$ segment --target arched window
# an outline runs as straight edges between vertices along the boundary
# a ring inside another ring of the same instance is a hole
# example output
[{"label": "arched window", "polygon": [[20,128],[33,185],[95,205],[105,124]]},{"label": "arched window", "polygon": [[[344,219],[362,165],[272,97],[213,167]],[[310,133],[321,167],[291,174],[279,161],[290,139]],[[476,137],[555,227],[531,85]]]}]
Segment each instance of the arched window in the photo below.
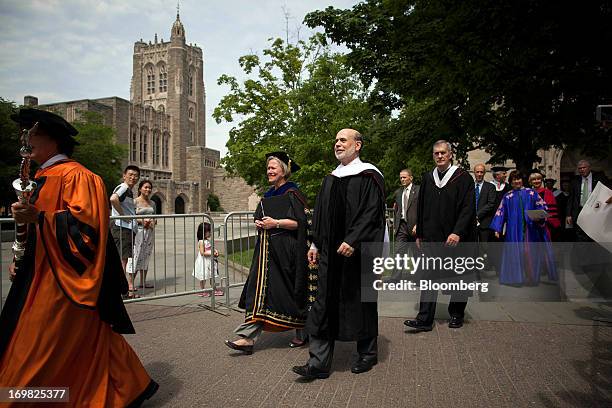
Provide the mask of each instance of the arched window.
[{"label": "arched window", "polygon": [[152,66],[147,67],[147,94],[151,94],[155,93],[155,73]]},{"label": "arched window", "polygon": [[175,200],[175,214],[184,214],[185,212],[185,203],[184,199],[180,196],[177,196]]},{"label": "arched window", "polygon": [[162,64],[159,68],[159,92],[167,92],[167,73],[166,66]]},{"label": "arched window", "polygon": [[168,134],[164,134],[163,136],[162,149],[162,166],[167,167],[169,166],[169,158],[168,160],[169,154],[169,138]]},{"label": "arched window", "polygon": [[188,111],[188,115],[189,119],[193,119],[194,115],[194,111],[193,107],[190,107]]},{"label": "arched window", "polygon": [[151,197],[151,200],[155,202],[156,215],[157,214],[162,214],[162,201],[159,195],[156,194]]},{"label": "arched window", "polygon": [[130,160],[134,163],[137,159],[137,139],[138,131],[136,126],[132,127],[131,137],[130,156]]},{"label": "arched window", "polygon": [[158,111],[161,113],[165,113],[165,106],[162,104],[158,106]]},{"label": "arched window", "polygon": [[158,131],[154,131],[153,142],[153,164],[155,165],[159,165],[160,153],[160,135]]},{"label": "arched window", "polygon": [[147,161],[147,137],[148,135],[147,128],[142,127],[140,134],[140,162],[142,163],[146,163]]},{"label": "arched window", "polygon": [[193,96],[194,92],[194,76],[193,72],[189,72],[188,85],[188,94],[189,96]]}]

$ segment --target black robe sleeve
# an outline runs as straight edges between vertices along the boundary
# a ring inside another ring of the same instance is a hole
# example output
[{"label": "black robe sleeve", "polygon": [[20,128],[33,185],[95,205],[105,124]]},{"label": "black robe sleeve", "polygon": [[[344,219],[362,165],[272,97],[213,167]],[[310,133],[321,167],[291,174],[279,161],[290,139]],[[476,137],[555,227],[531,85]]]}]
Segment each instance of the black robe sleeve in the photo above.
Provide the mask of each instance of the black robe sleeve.
[{"label": "black robe sleeve", "polygon": [[459,186],[459,191],[457,204],[457,219],[453,229],[453,233],[459,236],[461,240],[465,241],[470,239],[473,233],[473,228],[475,224],[475,187],[472,179],[467,172],[463,171],[458,180]]},{"label": "black robe sleeve", "polygon": [[290,191],[290,201],[291,205],[288,213],[288,217],[298,222],[297,235],[297,241],[296,266],[294,288],[294,297],[297,306],[301,313],[306,313],[308,279],[307,242],[308,229],[305,205],[305,199],[299,191]]},{"label": "black robe sleeve", "polygon": [[260,201],[258,204],[254,213],[254,220],[261,220],[264,215],[263,214],[261,200]]},{"label": "black robe sleeve", "polygon": [[424,230],[423,229],[424,209],[424,205],[425,197],[427,196],[429,180],[428,178],[428,174],[427,172],[422,175],[422,182],[419,191],[417,206],[417,214],[416,233],[416,237],[422,239]]},{"label": "black robe sleeve", "polygon": [[322,221],[324,194],[326,190],[326,186],[328,182],[328,176],[323,181],[321,188],[316,200],[314,210],[312,217],[312,226],[311,231],[312,241],[320,252],[322,246],[321,235],[323,226]]}]

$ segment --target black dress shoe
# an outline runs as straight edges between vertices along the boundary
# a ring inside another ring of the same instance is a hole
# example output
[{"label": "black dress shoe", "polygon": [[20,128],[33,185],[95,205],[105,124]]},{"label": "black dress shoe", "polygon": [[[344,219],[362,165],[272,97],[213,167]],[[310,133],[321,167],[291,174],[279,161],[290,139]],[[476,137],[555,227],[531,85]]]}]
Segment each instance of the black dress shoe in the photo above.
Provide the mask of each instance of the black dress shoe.
[{"label": "black dress shoe", "polygon": [[416,332],[425,332],[432,331],[433,327],[433,323],[432,325],[427,325],[425,324],[421,321],[417,319],[413,320],[408,320],[404,321],[405,325],[411,328]]},{"label": "black dress shoe", "polygon": [[357,361],[355,363],[351,368],[351,372],[357,374],[366,372],[370,370],[373,366],[377,364],[377,357],[371,358],[369,358],[359,357]]},{"label": "black dress shoe", "polygon": [[293,339],[292,339],[289,345],[292,348],[299,348],[304,346],[308,343],[306,341],[295,338]]},{"label": "black dress shoe", "polygon": [[293,366],[292,371],[304,378],[309,380],[320,379],[325,379],[329,377],[329,372],[321,370],[307,364],[301,366]]},{"label": "black dress shoe", "polygon": [[451,317],[449,321],[448,326],[450,328],[459,328],[463,326],[463,319],[458,317]]},{"label": "black dress shoe", "polygon": [[227,340],[224,342],[230,349],[241,351],[248,355],[252,354],[253,352],[253,345],[238,345],[231,341]]}]

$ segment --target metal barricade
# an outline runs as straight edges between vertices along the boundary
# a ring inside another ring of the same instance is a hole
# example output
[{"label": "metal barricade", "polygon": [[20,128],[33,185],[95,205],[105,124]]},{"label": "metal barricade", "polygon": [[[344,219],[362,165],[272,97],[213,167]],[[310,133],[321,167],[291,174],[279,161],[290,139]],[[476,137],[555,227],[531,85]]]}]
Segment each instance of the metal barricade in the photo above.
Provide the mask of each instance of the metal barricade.
[{"label": "metal barricade", "polygon": [[[210,293],[210,308],[214,310],[219,306],[235,310],[243,286],[247,278],[258,233],[253,221],[254,211],[229,212],[224,218],[222,224],[216,227],[213,218],[207,213],[190,214],[148,215],[110,217],[110,225],[114,224],[116,220],[126,220],[139,225],[146,219],[155,219],[152,251],[150,256],[144,287],[137,291],[139,298],[125,299],[126,303],[139,302],[202,293]],[[223,297],[216,296],[207,279],[205,289],[199,288],[199,282],[192,274],[198,251],[197,228],[199,223],[207,221],[211,226],[211,236],[210,240],[213,253],[216,247],[219,253],[219,283],[217,287],[225,291]],[[12,218],[0,219],[0,234],[3,238],[0,268],[2,276],[0,280],[1,310],[10,286],[8,278],[7,266],[12,258],[11,247],[14,236],[14,222]],[[387,214],[389,232],[393,243],[392,209],[388,209]],[[140,284],[140,271],[132,271],[136,273],[131,276],[135,286]],[[135,234],[131,234],[129,245],[134,248]],[[122,251],[123,238],[119,235],[119,251]],[[152,283],[153,288],[147,288],[146,283]],[[221,243],[214,238],[222,238]]]},{"label": "metal barricade", "polygon": [[[193,276],[194,266],[199,251],[197,233],[199,223],[208,222],[211,226],[211,252],[215,252],[215,226],[212,217],[204,212],[196,214],[141,215],[137,216],[119,216],[111,217],[111,225],[117,220],[127,220],[141,227],[145,220],[149,219],[154,220],[155,224],[153,230],[153,244],[145,280],[141,278],[144,273],[132,262],[128,259],[126,270],[128,279],[133,279],[134,287],[138,287],[138,298],[126,299],[125,303],[139,302],[202,293],[210,293],[210,308],[215,309],[215,295],[213,286],[203,289],[199,288],[199,281]],[[118,234],[118,247],[122,260],[126,259],[123,254],[123,234]],[[132,233],[130,245],[133,250],[137,233]],[[152,288],[145,287],[152,276]]]},{"label": "metal barricade", "polygon": [[248,276],[249,268],[253,258],[253,253],[258,233],[253,220],[254,212],[244,211],[228,213],[224,219],[223,227],[224,265],[225,275],[222,279],[226,282],[225,305],[228,309],[237,309],[234,305],[239,297],[238,293],[234,301],[231,296],[231,289],[243,286]]},{"label": "metal barricade", "polygon": [[[144,286],[136,291],[139,297],[125,300],[126,303],[144,301],[202,293],[210,293],[210,307],[214,310],[216,300],[214,291],[207,280],[205,289],[201,289],[199,281],[192,275],[198,251],[197,229],[200,222],[208,222],[211,226],[211,235],[210,240],[212,252],[216,249],[214,220],[207,213],[196,214],[128,216],[110,217],[110,225],[114,224],[115,220],[128,220],[140,226],[145,219],[152,219],[156,223],[153,229],[152,246],[146,276],[146,282],[141,282],[141,272],[133,269],[134,275],[127,274],[128,279],[132,278],[135,286]],[[12,253],[11,249],[14,238],[14,220],[10,218],[0,219],[1,254],[0,259],[0,311],[3,306],[11,285],[8,273],[8,266],[12,260]],[[123,258],[123,237],[119,233],[119,245],[120,257]],[[135,234],[128,234],[130,240],[129,247],[134,248]],[[147,288],[147,283],[152,284],[152,288]],[[223,287],[223,280],[218,288]],[[133,268],[137,267],[131,262]]]},{"label": "metal barricade", "polygon": [[0,221],[0,243],[1,247],[0,262],[0,312],[2,309],[6,298],[11,285],[8,272],[8,266],[12,261],[13,255],[11,250],[15,237],[15,224],[13,218],[2,218]]}]

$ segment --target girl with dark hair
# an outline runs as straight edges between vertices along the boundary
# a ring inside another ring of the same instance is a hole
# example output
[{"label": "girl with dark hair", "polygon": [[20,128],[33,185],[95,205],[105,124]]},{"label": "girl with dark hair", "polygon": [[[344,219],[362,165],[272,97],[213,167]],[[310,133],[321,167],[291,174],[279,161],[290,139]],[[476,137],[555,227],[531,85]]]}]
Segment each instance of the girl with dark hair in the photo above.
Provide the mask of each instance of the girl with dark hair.
[{"label": "girl with dark hair", "polygon": [[[211,226],[209,222],[200,223],[197,231],[198,247],[198,255],[197,255],[192,276],[199,280],[200,288],[204,291],[206,279],[210,280],[211,287],[214,291],[215,296],[221,296],[225,293],[222,290],[216,289],[215,282],[215,278],[218,277],[217,263],[216,258],[220,255],[216,249],[212,253],[212,246],[210,242],[211,232]],[[201,297],[210,297],[210,292],[203,292],[196,294]]]}]

